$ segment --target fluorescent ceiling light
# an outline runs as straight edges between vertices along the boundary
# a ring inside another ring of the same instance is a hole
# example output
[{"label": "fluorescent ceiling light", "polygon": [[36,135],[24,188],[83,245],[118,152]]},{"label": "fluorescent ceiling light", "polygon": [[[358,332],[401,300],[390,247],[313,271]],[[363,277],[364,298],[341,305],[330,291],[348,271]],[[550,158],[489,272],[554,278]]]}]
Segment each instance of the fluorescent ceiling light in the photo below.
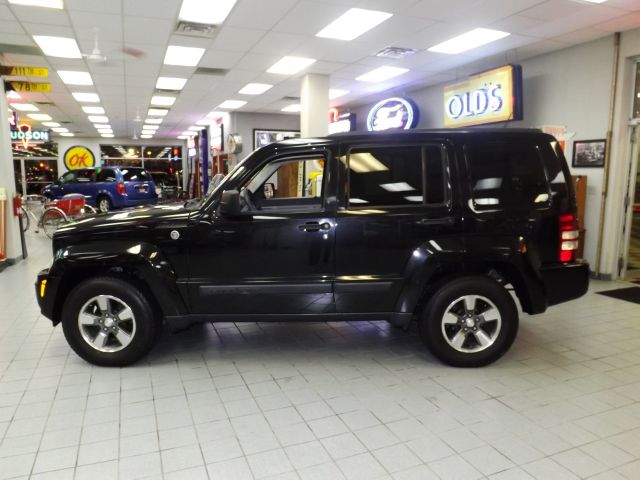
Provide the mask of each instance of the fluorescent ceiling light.
[{"label": "fluorescent ceiling light", "polygon": [[214,1],[208,0],[183,0],[181,8],[178,16],[179,20],[203,24],[209,24],[218,25],[224,22],[226,18],[235,4],[237,0],[218,0]]},{"label": "fluorescent ceiling light", "polygon": [[38,121],[51,121],[52,119],[48,114],[40,113],[33,113],[27,115],[28,117]]},{"label": "fluorescent ceiling light", "polygon": [[606,2],[608,0],[581,0],[585,2],[600,4]]},{"label": "fluorescent ceiling light", "polygon": [[99,134],[112,134],[113,132],[113,130],[111,129],[99,129],[97,130]]},{"label": "fluorescent ceiling light", "polygon": [[299,112],[303,109],[302,108],[301,104],[291,104],[293,105],[289,105],[281,109],[281,111],[286,112],[290,112],[292,113]]},{"label": "fluorescent ceiling light", "polygon": [[212,124],[213,123],[212,119],[208,118],[204,118],[196,122],[196,125],[203,126],[207,126]]},{"label": "fluorescent ceiling light", "polygon": [[36,106],[32,104],[20,103],[11,103],[9,106],[15,110],[28,112],[29,111],[39,111],[39,110]]},{"label": "fluorescent ceiling light", "polygon": [[102,136],[100,137],[107,138],[114,138],[114,135],[112,134],[105,133],[100,135]]},{"label": "fluorescent ceiling light", "polygon": [[68,132],[64,132],[59,134],[61,136],[68,137],[72,137],[75,135],[72,133]]},{"label": "fluorescent ceiling light", "polygon": [[103,114],[106,112],[105,111],[103,107],[93,106],[83,106],[82,109],[85,113],[90,114]]},{"label": "fluorescent ceiling light", "polygon": [[9,99],[19,99],[22,97],[17,92],[13,91],[7,91],[6,94],[6,98]]},{"label": "fluorescent ceiling light", "polygon": [[163,120],[163,118],[148,118],[145,120],[145,124],[161,124]]},{"label": "fluorescent ceiling light", "polygon": [[184,139],[182,140],[190,138],[190,136],[186,135],[180,135],[175,138],[182,139]]},{"label": "fluorescent ceiling light", "polygon": [[159,77],[156,83],[156,89],[169,90],[181,90],[187,82],[187,79],[174,77]]},{"label": "fluorescent ceiling light", "polygon": [[156,132],[153,130],[142,130],[141,133],[147,135],[154,135]]},{"label": "fluorescent ceiling light", "polygon": [[315,35],[318,37],[330,38],[349,41],[354,39],[388,19],[393,15],[386,12],[356,8],[351,8]]},{"label": "fluorescent ceiling light", "polygon": [[509,36],[510,33],[501,31],[483,28],[477,28],[427,49],[429,51],[438,53],[453,54],[458,54],[481,46],[503,38]]},{"label": "fluorescent ceiling light", "polygon": [[242,88],[238,93],[248,95],[258,95],[263,93],[267,91],[273,87],[273,85],[260,83],[249,83]]},{"label": "fluorescent ceiling light", "polygon": [[93,85],[93,82],[91,76],[88,72],[80,71],[71,71],[59,70],[57,72],[61,79],[65,84],[72,85]]},{"label": "fluorescent ceiling light", "polygon": [[345,95],[349,93],[350,92],[346,90],[336,89],[330,89],[329,92],[329,99],[333,100],[334,99],[338,98]]},{"label": "fluorescent ceiling light", "polygon": [[142,134],[141,133],[140,138],[145,139],[149,139],[153,137],[153,135],[149,134]]},{"label": "fluorescent ceiling light", "polygon": [[33,38],[42,51],[46,56],[64,58],[83,58],[75,38],[51,36],[46,36],[34,35]]},{"label": "fluorescent ceiling light", "polygon": [[219,107],[217,108],[231,109],[235,109],[239,108],[243,106],[247,103],[246,101],[234,100],[227,100],[217,106]]},{"label": "fluorescent ceiling light", "polygon": [[66,133],[70,131],[67,128],[63,127],[55,127],[57,128],[52,128],[52,132],[53,131],[57,133]]},{"label": "fluorescent ceiling light", "polygon": [[107,123],[94,123],[94,127],[98,129],[104,128],[109,129],[111,129],[111,126]]},{"label": "fluorescent ceiling light", "polygon": [[10,4],[18,5],[43,7],[59,9],[63,9],[63,0],[8,0]]},{"label": "fluorescent ceiling light", "polygon": [[155,130],[159,129],[159,125],[148,125],[144,124],[142,128],[148,130]]},{"label": "fluorescent ceiling light", "polygon": [[59,127],[61,126],[60,123],[56,122],[52,122],[48,121],[46,122],[42,122],[43,127],[44,126],[51,127]]},{"label": "fluorescent ceiling light", "polygon": [[186,131],[182,132],[182,135],[187,136],[194,136],[198,134],[198,132],[192,131]]},{"label": "fluorescent ceiling light", "polygon": [[93,123],[108,123],[109,121],[107,116],[95,115],[88,115],[88,120]]},{"label": "fluorescent ceiling light", "polygon": [[412,186],[405,182],[398,182],[394,183],[390,183],[380,184],[380,187],[390,192],[398,192],[411,191],[416,190]]},{"label": "fluorescent ceiling light", "polygon": [[176,97],[170,96],[153,96],[151,99],[151,105],[162,106],[170,106],[174,104],[176,100]]},{"label": "fluorescent ceiling light", "polygon": [[167,115],[169,110],[165,109],[149,109],[147,115],[150,116],[165,116]]},{"label": "fluorescent ceiling light", "polygon": [[99,103],[100,101],[99,96],[95,93],[72,92],[72,96],[79,102],[92,103]]},{"label": "fluorescent ceiling light", "polygon": [[188,66],[196,66],[200,60],[205,51],[205,48],[192,47],[188,47],[169,45],[167,49],[163,63],[167,65]]},{"label": "fluorescent ceiling light", "polygon": [[404,68],[388,66],[382,66],[356,78],[356,80],[360,81],[369,82],[381,82],[395,77],[403,74],[409,71],[408,69]]},{"label": "fluorescent ceiling light", "polygon": [[188,129],[188,130],[193,131],[198,131],[202,130],[202,128],[198,126],[190,126]]},{"label": "fluorescent ceiling light", "polygon": [[289,56],[285,56],[268,69],[266,73],[285,74],[294,74],[306,68],[317,61],[311,58]]}]

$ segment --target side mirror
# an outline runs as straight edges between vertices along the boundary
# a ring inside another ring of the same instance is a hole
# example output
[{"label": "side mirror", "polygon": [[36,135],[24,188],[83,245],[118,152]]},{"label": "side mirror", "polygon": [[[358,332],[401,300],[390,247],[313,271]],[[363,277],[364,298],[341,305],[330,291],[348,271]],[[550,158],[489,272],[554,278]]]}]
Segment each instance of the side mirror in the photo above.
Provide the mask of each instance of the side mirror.
[{"label": "side mirror", "polygon": [[232,217],[237,216],[241,214],[240,198],[238,190],[226,190],[222,192],[220,203],[220,215],[226,217]]}]

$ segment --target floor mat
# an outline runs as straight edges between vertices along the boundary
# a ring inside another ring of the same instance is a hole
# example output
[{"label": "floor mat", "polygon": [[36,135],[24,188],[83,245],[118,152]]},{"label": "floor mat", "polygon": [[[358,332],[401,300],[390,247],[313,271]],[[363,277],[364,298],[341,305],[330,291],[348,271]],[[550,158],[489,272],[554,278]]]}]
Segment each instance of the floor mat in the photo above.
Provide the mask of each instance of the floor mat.
[{"label": "floor mat", "polygon": [[640,304],[640,287],[627,287],[623,288],[605,291],[597,292],[598,294],[618,299]]}]

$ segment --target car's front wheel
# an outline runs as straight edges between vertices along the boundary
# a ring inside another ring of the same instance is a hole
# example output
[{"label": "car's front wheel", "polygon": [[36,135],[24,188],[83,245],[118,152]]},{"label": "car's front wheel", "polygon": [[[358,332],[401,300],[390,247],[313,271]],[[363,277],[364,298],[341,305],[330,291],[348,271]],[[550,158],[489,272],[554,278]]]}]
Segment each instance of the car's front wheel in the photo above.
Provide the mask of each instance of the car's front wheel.
[{"label": "car's front wheel", "polygon": [[516,336],[518,328],[518,312],[512,297],[501,285],[486,277],[470,276],[455,279],[439,288],[429,300],[420,319],[420,334],[424,343],[437,358],[450,365],[460,367],[479,367],[493,362],[502,356],[512,344]]},{"label": "car's front wheel", "polygon": [[149,352],[155,343],[160,327],[159,322],[154,318],[153,311],[143,293],[132,284],[118,278],[110,277],[97,277],[83,282],[70,293],[65,302],[62,314],[62,323],[64,334],[70,346],[80,357],[93,364],[101,366],[125,366],[138,360]]}]

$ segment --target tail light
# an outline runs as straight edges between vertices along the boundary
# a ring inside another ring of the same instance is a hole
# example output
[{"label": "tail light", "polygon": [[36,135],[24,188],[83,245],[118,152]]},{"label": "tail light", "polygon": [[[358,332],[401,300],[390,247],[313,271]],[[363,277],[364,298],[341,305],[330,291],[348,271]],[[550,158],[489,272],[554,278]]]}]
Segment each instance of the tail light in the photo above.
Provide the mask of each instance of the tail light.
[{"label": "tail light", "polygon": [[117,185],[117,193],[122,195],[126,194],[126,191],[124,183],[120,182],[118,182]]},{"label": "tail light", "polygon": [[576,217],[572,214],[568,214],[559,216],[559,262],[571,262],[576,260],[577,251],[579,246],[579,232]]}]

